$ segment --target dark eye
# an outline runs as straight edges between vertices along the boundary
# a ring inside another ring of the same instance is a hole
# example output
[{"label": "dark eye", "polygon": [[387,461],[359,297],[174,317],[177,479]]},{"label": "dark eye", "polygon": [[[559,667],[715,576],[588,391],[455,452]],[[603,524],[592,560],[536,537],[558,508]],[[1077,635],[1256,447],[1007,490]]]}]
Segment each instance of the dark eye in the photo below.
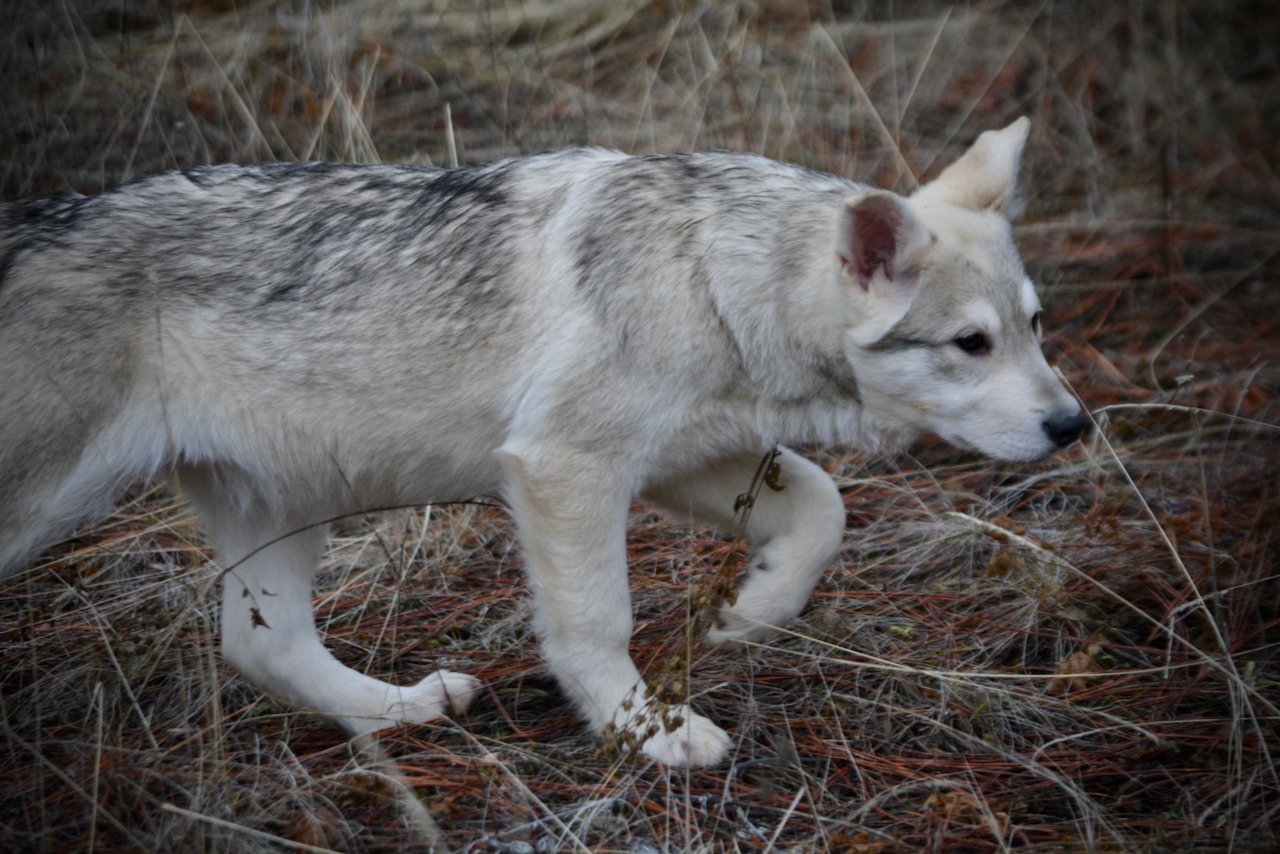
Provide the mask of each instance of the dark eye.
[{"label": "dark eye", "polygon": [[1031,322],[1032,331],[1039,336],[1041,329],[1041,320],[1042,312],[1038,310],[1033,316]]},{"label": "dark eye", "polygon": [[964,352],[971,355],[980,355],[989,352],[990,348],[990,343],[986,335],[980,332],[973,332],[957,338],[954,342],[957,347]]}]

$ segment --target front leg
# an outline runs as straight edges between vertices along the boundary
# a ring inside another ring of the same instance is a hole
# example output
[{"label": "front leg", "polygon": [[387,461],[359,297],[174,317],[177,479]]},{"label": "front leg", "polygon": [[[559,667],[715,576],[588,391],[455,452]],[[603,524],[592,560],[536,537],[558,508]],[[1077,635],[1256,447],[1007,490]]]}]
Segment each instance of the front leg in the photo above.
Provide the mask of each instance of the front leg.
[{"label": "front leg", "polygon": [[[707,635],[712,643],[764,640],[801,612],[819,578],[837,554],[842,541],[845,518],[843,501],[831,478],[818,465],[785,448],[779,448],[777,490],[766,484],[759,492],[747,518],[745,533],[754,552],[734,605],[720,608],[716,626]],[[760,463],[762,451],[723,459],[702,469],[649,488],[646,496],[675,513],[713,524],[723,531],[733,531],[737,523],[736,498],[747,490]]]},{"label": "front leg", "polygon": [[626,517],[633,487],[616,459],[606,459],[548,443],[510,442],[497,452],[505,473],[505,492],[517,523],[526,570],[533,595],[534,622],[548,667],[582,714],[598,732],[615,726],[642,741],[641,752],[657,761],[674,765],[709,765],[719,763],[729,751],[729,738],[719,727],[684,706],[668,710],[663,717],[647,706],[645,683],[629,654],[632,620],[625,547]]}]

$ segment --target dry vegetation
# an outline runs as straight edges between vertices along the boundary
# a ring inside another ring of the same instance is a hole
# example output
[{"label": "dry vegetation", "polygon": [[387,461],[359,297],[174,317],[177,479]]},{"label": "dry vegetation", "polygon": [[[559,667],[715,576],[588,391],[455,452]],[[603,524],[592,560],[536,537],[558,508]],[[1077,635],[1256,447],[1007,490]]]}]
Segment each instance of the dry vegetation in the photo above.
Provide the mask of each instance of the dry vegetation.
[{"label": "dry vegetation", "polygon": [[[881,852],[940,850],[1255,851],[1280,845],[1280,586],[1277,582],[1280,181],[1279,27],[1257,5],[1033,3],[688,2],[361,0],[350,2],[9,2],[0,11],[0,189],[7,195],[69,188],[90,192],[165,169],[215,161],[338,159],[461,163],[585,142],[636,151],[712,148],[748,150],[909,190],[982,130],[1027,113],[1035,119],[1025,167],[1030,207],[1019,238],[1048,303],[1048,350],[1095,414],[1094,438],[1043,466],[992,465],[932,444],[901,460],[816,451],[841,484],[850,514],[846,548],[792,634],[751,651],[693,651],[696,703],[736,737],[731,765],[687,773],[602,757],[539,666],[510,522],[493,507],[435,508],[339,525],[316,602],[331,647],[350,664],[406,681],[440,665],[481,675],[488,688],[463,720],[391,730],[376,750],[357,750],[319,720],[283,709],[237,680],[218,659],[213,565],[185,508],[162,490],[132,494],[113,517],[62,546],[0,591],[0,850],[274,850],[767,850]],[[713,574],[734,544],[635,508],[632,544],[638,661],[659,670],[675,651],[692,585]]]}]

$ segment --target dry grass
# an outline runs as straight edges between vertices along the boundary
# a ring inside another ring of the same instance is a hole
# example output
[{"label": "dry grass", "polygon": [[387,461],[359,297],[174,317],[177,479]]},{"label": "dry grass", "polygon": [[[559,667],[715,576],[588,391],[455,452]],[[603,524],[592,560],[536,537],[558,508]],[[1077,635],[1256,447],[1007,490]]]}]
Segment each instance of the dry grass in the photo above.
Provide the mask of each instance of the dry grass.
[{"label": "dry grass", "polygon": [[[660,3],[548,0],[513,3],[64,2],[8,2],[1,13],[0,187],[7,195],[64,188],[94,191],[133,176],[209,161],[312,158],[466,162],[584,142],[633,150],[744,149],[909,190],[979,131],[1028,112],[1036,121],[1026,160],[1030,208],[1019,238],[1047,297],[1050,352],[1095,413],[1094,439],[1043,466],[995,466],[931,445],[900,461],[820,453],[843,487],[851,520],[846,548],[803,619],[777,643],[738,652],[694,650],[695,702],[737,738],[730,766],[689,773],[603,759],[538,665],[509,520],[491,507],[437,508],[342,525],[329,555],[316,606],[333,650],[352,665],[404,681],[440,666],[479,674],[488,688],[464,720],[398,729],[362,752],[319,721],[282,709],[233,678],[215,654],[214,569],[184,508],[162,491],[133,494],[109,520],[54,551],[41,570],[7,582],[0,597],[0,848],[7,850],[539,850],[1096,851],[1259,850],[1280,844],[1280,586],[1277,582],[1280,212],[1278,28],[1256,5],[985,3],[949,10],[936,3]],[[638,625],[633,651],[642,665],[661,669],[686,618],[688,587],[714,573],[732,545],[636,508],[631,546]]]}]

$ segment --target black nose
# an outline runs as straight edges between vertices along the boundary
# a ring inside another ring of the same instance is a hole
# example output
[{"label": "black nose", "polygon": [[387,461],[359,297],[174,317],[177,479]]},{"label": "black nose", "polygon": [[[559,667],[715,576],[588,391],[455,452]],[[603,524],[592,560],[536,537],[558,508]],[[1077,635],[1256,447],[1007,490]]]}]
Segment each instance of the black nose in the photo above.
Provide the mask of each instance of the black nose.
[{"label": "black nose", "polygon": [[1088,425],[1088,420],[1081,411],[1077,411],[1068,415],[1058,414],[1051,417],[1042,422],[1042,427],[1047,436],[1060,448],[1068,446],[1081,437]]}]

